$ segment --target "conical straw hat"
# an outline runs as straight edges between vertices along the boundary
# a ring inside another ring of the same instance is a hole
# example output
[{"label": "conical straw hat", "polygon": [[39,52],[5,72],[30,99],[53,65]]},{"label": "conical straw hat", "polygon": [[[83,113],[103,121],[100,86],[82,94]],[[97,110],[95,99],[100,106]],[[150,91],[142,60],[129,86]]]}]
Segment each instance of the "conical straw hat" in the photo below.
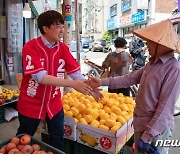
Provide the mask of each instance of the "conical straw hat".
[{"label": "conical straw hat", "polygon": [[148,41],[149,40],[155,42],[168,48],[173,50],[174,51],[178,53],[180,53],[180,40],[178,36],[173,27],[173,26],[172,22],[168,19],[152,25],[133,31],[131,32],[144,40]]}]

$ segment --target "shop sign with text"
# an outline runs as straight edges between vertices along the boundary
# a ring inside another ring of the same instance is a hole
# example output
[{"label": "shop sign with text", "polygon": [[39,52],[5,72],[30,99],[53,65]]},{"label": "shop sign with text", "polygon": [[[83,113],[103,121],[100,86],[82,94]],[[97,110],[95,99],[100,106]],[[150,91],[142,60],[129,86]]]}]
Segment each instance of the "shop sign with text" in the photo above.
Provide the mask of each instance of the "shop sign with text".
[{"label": "shop sign with text", "polygon": [[126,0],[122,1],[121,11],[123,12],[129,10],[131,7],[131,1],[129,0]]},{"label": "shop sign with text", "polygon": [[111,7],[110,8],[110,17],[117,15],[117,4],[116,4]]},{"label": "shop sign with text", "polygon": [[133,14],[132,13],[131,19],[131,23],[135,23],[142,22],[147,20],[147,15],[146,10],[143,10],[143,11]]},{"label": "shop sign with text", "polygon": [[107,30],[111,30],[117,28],[117,17],[112,17],[114,18],[109,18],[107,21]]}]

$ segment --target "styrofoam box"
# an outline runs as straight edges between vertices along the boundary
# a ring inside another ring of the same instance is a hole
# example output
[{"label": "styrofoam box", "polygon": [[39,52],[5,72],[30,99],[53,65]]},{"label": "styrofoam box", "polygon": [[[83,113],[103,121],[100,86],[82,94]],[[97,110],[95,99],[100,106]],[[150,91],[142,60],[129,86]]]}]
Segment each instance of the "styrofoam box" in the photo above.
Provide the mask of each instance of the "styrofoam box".
[{"label": "styrofoam box", "polygon": [[132,118],[126,123],[116,132],[107,131],[102,129],[93,127],[88,125],[83,125],[85,124],[78,123],[77,130],[77,142],[88,146],[96,149],[110,154],[115,154],[119,152],[120,150],[131,137],[133,135],[134,131],[132,124],[132,120],[133,120]]},{"label": "styrofoam box", "polygon": [[76,132],[77,124],[75,124],[75,119],[73,118],[69,118],[65,116],[64,119],[64,138],[70,139],[71,140],[76,141]]}]

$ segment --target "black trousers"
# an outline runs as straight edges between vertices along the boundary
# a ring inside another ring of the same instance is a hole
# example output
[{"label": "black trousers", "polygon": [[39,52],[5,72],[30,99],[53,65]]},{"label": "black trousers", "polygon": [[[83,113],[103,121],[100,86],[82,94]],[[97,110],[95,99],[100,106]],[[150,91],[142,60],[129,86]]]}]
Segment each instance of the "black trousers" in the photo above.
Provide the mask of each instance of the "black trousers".
[{"label": "black trousers", "polygon": [[[54,147],[63,151],[64,149],[64,137],[63,139],[64,131],[64,113],[63,109],[58,113],[51,119],[49,119],[48,115],[46,118],[47,128],[48,126],[48,131],[50,139],[50,145],[54,146]],[[33,136],[35,133],[40,122],[40,119],[30,118],[23,115],[19,113],[19,117],[18,115],[20,125],[18,129],[18,131],[16,135],[23,134],[27,134],[31,136]]]},{"label": "black trousers", "polygon": [[126,96],[130,96],[130,88],[126,88],[112,89],[108,88],[108,92],[113,93],[117,93],[117,94],[121,93]]}]

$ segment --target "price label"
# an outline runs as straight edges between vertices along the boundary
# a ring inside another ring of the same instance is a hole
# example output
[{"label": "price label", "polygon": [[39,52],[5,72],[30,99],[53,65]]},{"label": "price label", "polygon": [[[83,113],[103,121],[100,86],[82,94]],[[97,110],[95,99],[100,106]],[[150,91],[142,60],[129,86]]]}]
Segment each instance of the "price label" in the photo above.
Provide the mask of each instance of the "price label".
[{"label": "price label", "polygon": [[100,144],[102,147],[102,148],[106,149],[110,149],[112,146],[112,142],[109,138],[104,136],[105,137],[101,137],[100,140]]}]

